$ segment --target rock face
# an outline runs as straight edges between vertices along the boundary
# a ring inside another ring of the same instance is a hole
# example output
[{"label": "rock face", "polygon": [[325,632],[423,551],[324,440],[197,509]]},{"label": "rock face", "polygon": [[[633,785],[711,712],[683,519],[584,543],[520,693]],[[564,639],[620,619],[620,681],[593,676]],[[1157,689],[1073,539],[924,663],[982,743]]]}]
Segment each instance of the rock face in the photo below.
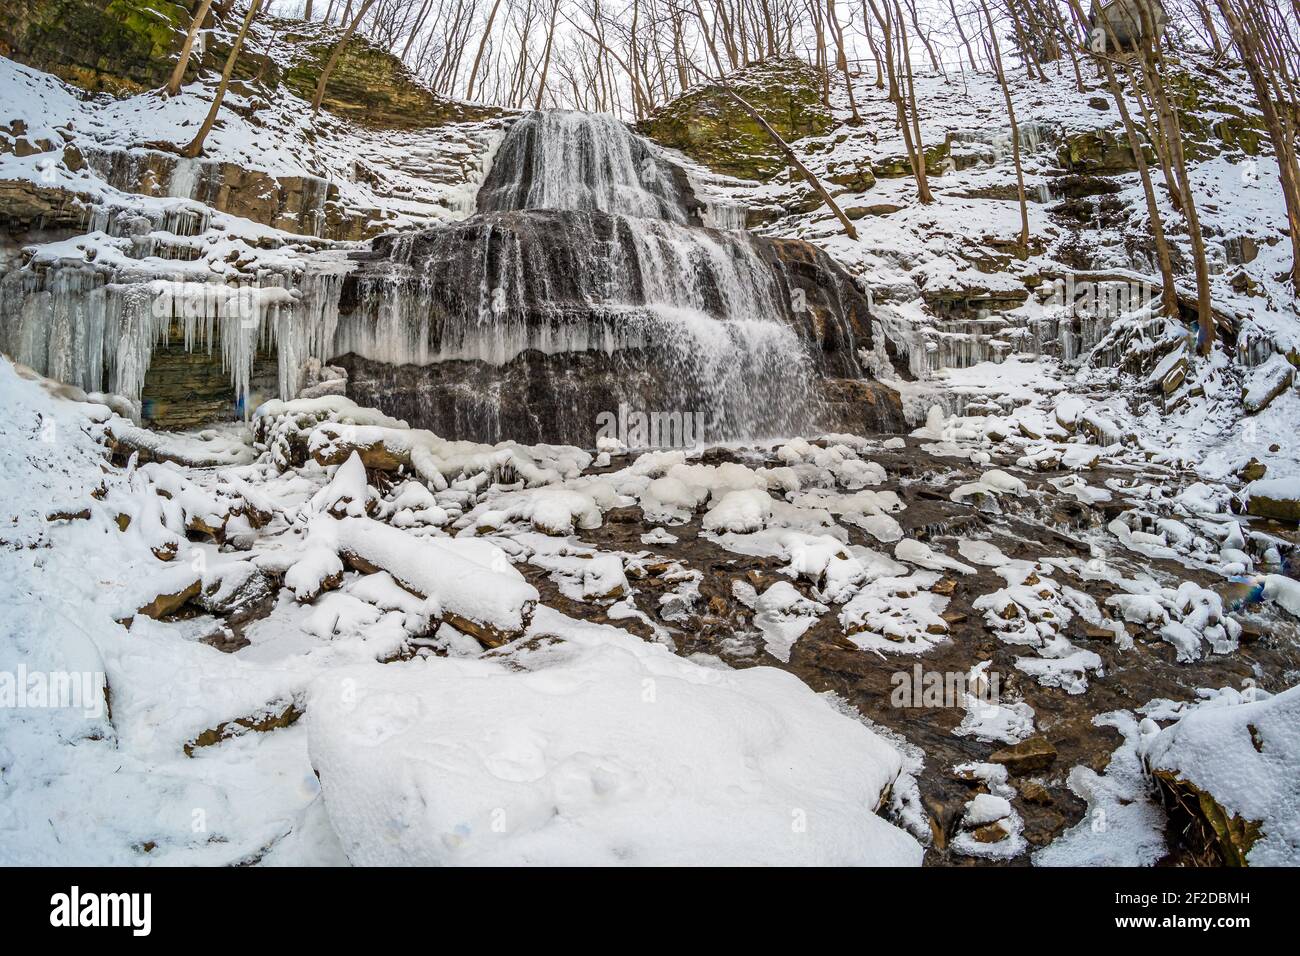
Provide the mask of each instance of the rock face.
[{"label": "rock face", "polygon": [[[175,431],[194,429],[211,423],[243,417],[244,410],[228,370],[223,367],[219,328],[210,349],[188,349],[184,347],[184,329],[175,321],[168,333],[166,343],[157,345],[153,350],[141,397],[141,413],[143,420],[154,427]],[[259,348],[253,366],[252,395],[272,398],[277,394],[276,361],[272,351],[264,346]]]},{"label": "rock face", "polygon": [[0,54],[53,74],[66,81],[95,92],[132,93],[163,85],[167,79],[191,18],[188,4],[165,0],[6,0],[4,15],[0,20]]},{"label": "rock face", "polygon": [[[1110,130],[1093,130],[1066,136],[1058,151],[1058,161],[1071,175],[1113,175],[1131,172],[1137,169],[1136,159],[1124,136],[1123,129]],[[1154,162],[1154,155],[1148,151],[1147,162]]]},{"label": "rock face", "polygon": [[154,150],[126,150],[94,148],[86,151],[87,162],[107,183],[123,191],[145,195],[195,199],[215,209],[290,232],[340,240],[369,238],[366,217],[346,211],[338,201],[338,187],[317,176],[279,176],[227,162],[184,158]]},{"label": "rock face", "polygon": [[[386,259],[361,269],[346,286],[335,346],[344,356],[350,398],[445,435],[482,440],[561,441],[591,446],[601,415],[623,407],[700,417],[709,439],[752,437],[834,427],[844,430],[891,431],[903,425],[896,395],[865,379],[856,355],[872,338],[867,302],[846,273],[815,246],[798,240],[769,240],[592,212],[538,211],[487,214],[410,239],[382,238],[374,246]],[[842,385],[830,401],[822,389],[829,379],[861,382],[857,394]]]},{"label": "rock face", "polygon": [[1248,513],[1255,516],[1271,518],[1285,522],[1300,523],[1300,482],[1290,481],[1283,479],[1261,479],[1253,482],[1246,488],[1247,506]]},{"label": "rock face", "polygon": [[[412,129],[500,116],[506,112],[497,108],[463,103],[439,98],[411,74],[399,58],[355,35],[345,48],[331,74],[323,104],[324,108],[362,125],[378,128]],[[337,31],[323,30],[316,35],[286,33],[284,40],[300,45],[300,54],[282,76],[284,84],[297,95],[309,101],[313,98],[321,72],[337,37]],[[293,27],[301,29],[304,25],[296,22]]]},{"label": "rock face", "polygon": [[[0,54],[53,75],[87,90],[125,95],[163,86],[168,81],[197,3],[179,0],[7,0],[0,26]],[[350,40],[330,77],[324,107],[363,125],[380,128],[417,128],[502,115],[501,110],[452,102],[438,97],[408,71],[398,57],[358,35]],[[251,43],[241,50],[234,73],[235,81],[254,81],[272,88],[282,83],[299,96],[311,100],[322,69],[340,34],[339,29],[262,15],[257,24],[269,30],[278,43],[296,47],[287,70],[261,52],[263,44]],[[191,60],[190,79],[202,68],[220,72],[230,46],[214,39]],[[221,14],[215,7],[209,14],[209,26]]]},{"label": "rock face", "polygon": [[993,763],[1004,765],[1010,774],[1018,776],[1043,771],[1050,767],[1055,761],[1057,754],[1056,748],[1043,737],[1034,737],[1007,748],[996,751],[987,758]]},{"label": "rock face", "polygon": [[[705,85],[690,91],[638,124],[638,132],[665,146],[677,149],[716,172],[761,181],[770,179],[787,166],[784,158],[764,131],[719,85]],[[832,126],[831,114],[821,101],[820,78],[808,64],[796,59],[775,59],[735,73],[728,82],[786,141],[828,133]]]},{"label": "rock face", "polygon": [[70,192],[59,187],[48,187],[24,180],[0,180],[0,228],[17,234],[32,229],[79,228],[85,223],[92,201],[91,197]]}]

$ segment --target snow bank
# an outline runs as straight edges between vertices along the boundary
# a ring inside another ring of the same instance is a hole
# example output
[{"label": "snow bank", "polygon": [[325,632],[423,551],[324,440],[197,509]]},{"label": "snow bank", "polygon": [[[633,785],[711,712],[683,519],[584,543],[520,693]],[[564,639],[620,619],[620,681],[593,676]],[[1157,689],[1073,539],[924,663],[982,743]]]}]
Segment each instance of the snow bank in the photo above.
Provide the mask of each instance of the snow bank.
[{"label": "snow bank", "polygon": [[[504,554],[488,543],[448,539],[434,543],[367,518],[346,518],[325,526],[333,529],[338,550],[350,564],[368,571],[386,570],[400,585],[422,596],[436,598],[445,619],[489,644],[496,644],[523,631],[539,598],[538,591],[526,582]],[[316,540],[317,526],[313,526],[312,541]]]},{"label": "snow bank", "polygon": [[582,624],[541,608],[532,634],[564,633],[566,640],[516,655],[513,661],[436,659],[341,669],[315,683],[308,707],[309,747],[333,825],[351,862],[364,865],[800,865],[823,864],[919,865],[923,851],[914,839],[872,812],[903,766],[900,753],[861,724],[838,712],[790,674],[763,666],[737,671],[706,668],[610,627]]}]

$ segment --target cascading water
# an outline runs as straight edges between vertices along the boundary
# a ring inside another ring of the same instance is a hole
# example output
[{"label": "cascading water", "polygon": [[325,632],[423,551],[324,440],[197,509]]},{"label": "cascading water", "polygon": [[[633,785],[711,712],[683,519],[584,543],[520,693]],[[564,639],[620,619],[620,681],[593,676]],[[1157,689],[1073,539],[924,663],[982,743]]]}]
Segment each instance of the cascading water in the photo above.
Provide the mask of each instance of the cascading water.
[{"label": "cascading water", "polygon": [[[376,241],[380,262],[368,263],[350,278],[334,343],[338,360],[349,369],[349,395],[446,435],[492,441],[507,438],[592,444],[598,416],[626,405],[641,411],[702,415],[708,439],[741,439],[818,430],[844,418],[826,414],[823,379],[864,379],[856,348],[870,346],[866,302],[844,271],[807,243],[774,241],[701,227],[690,185],[649,146],[609,117],[557,112],[529,114],[510,130],[480,191],[478,214],[461,223],[415,235]],[[891,407],[885,402],[852,423],[858,429],[893,427]]]},{"label": "cascading water", "polygon": [[622,216],[661,219],[680,224],[699,221],[696,203],[682,174],[658,158],[645,142],[630,134],[625,125],[606,115],[557,110],[534,112],[516,122],[498,150],[492,166],[478,194],[477,211],[481,213],[538,209],[553,210],[599,211]]}]

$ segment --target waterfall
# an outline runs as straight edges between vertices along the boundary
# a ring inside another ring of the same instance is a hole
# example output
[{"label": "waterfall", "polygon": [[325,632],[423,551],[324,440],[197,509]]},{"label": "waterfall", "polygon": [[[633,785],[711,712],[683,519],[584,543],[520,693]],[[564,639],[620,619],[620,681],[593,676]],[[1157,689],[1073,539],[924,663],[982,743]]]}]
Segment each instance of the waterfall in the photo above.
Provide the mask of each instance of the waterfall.
[{"label": "waterfall", "polygon": [[692,220],[694,204],[681,174],[660,159],[644,141],[632,135],[624,124],[606,115],[557,110],[533,112],[515,123],[501,144],[477,198],[479,213],[535,209],[597,211],[626,216],[662,219],[681,224]]},{"label": "waterfall", "polygon": [[480,191],[475,217],[415,235],[381,238],[373,244],[380,257],[350,277],[334,340],[334,360],[349,369],[349,395],[451,437],[593,443],[598,415],[627,406],[647,412],[703,414],[707,440],[749,439],[817,430],[828,423],[822,385],[825,379],[864,379],[856,348],[869,345],[870,323],[865,299],[842,269],[808,243],[771,240],[699,225],[700,206],[684,173],[668,164],[624,125],[606,116],[558,111],[529,113],[509,130]]},{"label": "waterfall", "polygon": [[[494,213],[393,243],[387,268],[355,279],[351,312],[338,323],[334,351],[391,366],[438,366],[431,376],[447,376],[447,363],[477,363],[477,378],[488,392],[516,374],[515,362],[528,361],[534,389],[547,379],[572,377],[562,364],[541,358],[586,354],[601,367],[587,370],[587,383],[639,408],[654,400],[670,411],[703,412],[714,425],[717,436],[740,437],[786,433],[808,423],[815,410],[813,387],[823,365],[847,377],[855,373],[851,351],[826,353],[809,342],[811,317],[798,315],[799,288],[768,249],[748,236],[589,212],[541,210],[524,213]],[[421,404],[407,396],[401,410],[418,421],[447,421],[434,406],[446,397],[428,378],[424,390],[437,398]],[[482,420],[499,423],[474,436],[486,440],[510,436],[511,412],[498,408]],[[586,423],[569,422],[566,433],[575,442],[592,429],[597,407]],[[391,412],[393,396],[370,394]],[[649,391],[638,370],[658,380]],[[833,331],[844,340],[852,334],[839,324]]]}]

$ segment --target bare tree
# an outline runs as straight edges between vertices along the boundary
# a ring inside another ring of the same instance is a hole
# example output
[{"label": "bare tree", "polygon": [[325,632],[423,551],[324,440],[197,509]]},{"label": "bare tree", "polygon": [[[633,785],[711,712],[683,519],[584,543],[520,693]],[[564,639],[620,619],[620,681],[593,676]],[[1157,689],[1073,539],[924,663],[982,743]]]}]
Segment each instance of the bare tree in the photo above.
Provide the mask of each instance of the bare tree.
[{"label": "bare tree", "polygon": [[194,139],[182,151],[180,155],[191,158],[199,156],[202,152],[204,141],[214,125],[235,68],[238,56],[251,26],[262,7],[262,0],[251,0],[249,7],[226,61],[221,78],[208,113]]},{"label": "bare tree", "polygon": [[[799,172],[838,219],[845,234],[854,241],[858,238],[856,229],[813,172],[805,165],[794,151],[759,112],[731,87],[717,49],[707,29],[703,34],[717,72],[715,80],[737,105],[753,119]],[[702,25],[706,22],[700,0],[693,0],[697,15]]]},{"label": "bare tree", "polygon": [[[1161,295],[1164,314],[1171,317],[1178,316],[1178,300],[1171,254],[1144,147],[1109,58],[1096,46],[1089,44],[1088,48],[1105,77],[1125,130],[1126,139],[1138,170],[1143,189],[1151,232],[1162,283]],[[1082,29],[1086,27],[1087,22],[1079,0],[1069,0],[1076,23]]]},{"label": "bare tree", "polygon": [[[1292,252],[1291,282],[1296,295],[1300,295],[1300,168],[1297,164],[1295,96],[1296,90],[1289,78],[1286,57],[1282,51],[1287,40],[1295,47],[1284,18],[1270,30],[1266,11],[1246,0],[1216,0],[1233,44],[1249,77],[1270,135],[1279,169],[1279,177],[1286,206]],[[1280,110],[1274,100],[1284,106]]]},{"label": "bare tree", "polygon": [[996,30],[986,0],[979,0],[987,25],[995,59],[994,65],[1003,94],[1009,122],[1012,153],[1017,181],[1017,192],[1021,223],[1021,229],[1018,240],[1020,247],[1027,253],[1030,232],[1019,141],[1019,133],[1015,115],[1014,105],[1002,60]]},{"label": "bare tree", "polygon": [[1203,356],[1211,353],[1216,337],[1208,265],[1204,238],[1188,173],[1178,112],[1168,96],[1165,73],[1166,65],[1156,20],[1149,0],[1134,0],[1132,6],[1140,20],[1135,38],[1141,75],[1160,134],[1158,146],[1173,177],[1171,188],[1177,195],[1182,213],[1186,221],[1192,253],[1197,288],[1198,352]]},{"label": "bare tree", "polygon": [[207,16],[213,0],[202,0],[201,4],[194,16],[181,49],[177,63],[166,87],[166,94],[173,97],[179,93],[195,41]]},{"label": "bare tree", "polygon": [[362,0],[360,7],[355,15],[348,24],[343,34],[335,45],[323,67],[312,102],[312,111],[313,117],[317,114],[323,101],[329,79],[341,56],[347,44],[355,33],[365,15],[374,4],[376,0]]},{"label": "bare tree", "polygon": [[538,82],[534,108],[540,110],[546,89],[547,78],[551,57],[551,53],[555,34],[556,18],[560,0],[552,0],[552,8],[545,42],[539,82]]}]

